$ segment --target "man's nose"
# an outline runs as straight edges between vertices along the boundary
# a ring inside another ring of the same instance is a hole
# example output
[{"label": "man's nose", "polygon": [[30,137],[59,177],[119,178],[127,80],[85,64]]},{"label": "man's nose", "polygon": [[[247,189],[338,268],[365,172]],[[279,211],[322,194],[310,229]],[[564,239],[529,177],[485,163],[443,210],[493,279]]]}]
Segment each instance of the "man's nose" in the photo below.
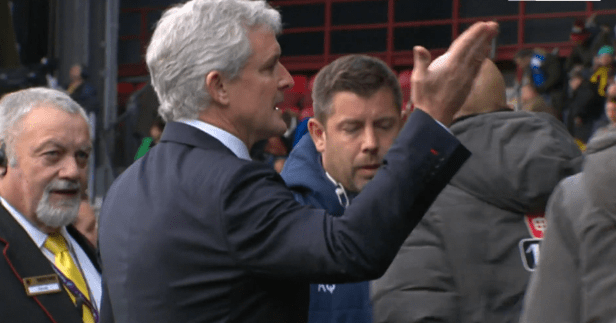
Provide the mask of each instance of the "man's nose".
[{"label": "man's nose", "polygon": [[279,88],[283,90],[289,89],[293,87],[294,86],[294,82],[293,78],[286,68],[279,62],[278,64],[280,64],[281,68],[281,73],[282,73],[279,84]]},{"label": "man's nose", "polygon": [[76,180],[79,178],[80,170],[80,166],[75,158],[66,158],[63,162],[62,167],[60,171],[59,176],[61,179],[65,179]]},{"label": "man's nose", "polygon": [[378,143],[378,139],[373,127],[369,126],[367,126],[364,130],[362,146],[362,151],[370,153],[374,153],[379,150],[378,149],[379,145]]}]

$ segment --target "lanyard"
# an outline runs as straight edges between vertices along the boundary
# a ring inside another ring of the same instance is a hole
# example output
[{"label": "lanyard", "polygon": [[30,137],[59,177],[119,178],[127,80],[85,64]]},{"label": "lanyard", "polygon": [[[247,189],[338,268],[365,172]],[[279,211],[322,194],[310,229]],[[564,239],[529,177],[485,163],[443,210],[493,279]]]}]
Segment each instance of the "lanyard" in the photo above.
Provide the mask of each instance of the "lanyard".
[{"label": "lanyard", "polygon": [[[64,286],[76,297],[76,306],[78,307],[83,304],[89,308],[93,315],[95,322],[99,322],[99,313],[91,302],[77,287],[72,280],[68,279],[54,264],[52,264]],[[87,281],[84,276],[84,280],[87,287]]]}]

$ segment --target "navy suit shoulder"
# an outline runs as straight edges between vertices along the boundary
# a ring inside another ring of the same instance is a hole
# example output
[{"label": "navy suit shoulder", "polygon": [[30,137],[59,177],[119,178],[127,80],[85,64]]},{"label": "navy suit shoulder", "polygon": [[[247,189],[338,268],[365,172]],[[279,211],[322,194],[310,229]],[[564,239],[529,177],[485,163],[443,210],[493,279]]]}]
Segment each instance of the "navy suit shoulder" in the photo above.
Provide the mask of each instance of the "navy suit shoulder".
[{"label": "navy suit shoulder", "polygon": [[386,157],[386,164],[364,191],[340,217],[334,217],[323,211],[299,204],[277,173],[263,164],[239,159],[218,140],[191,126],[174,122],[167,123],[160,143],[132,165],[114,182],[103,204],[100,217],[99,239],[104,281],[108,290],[116,322],[290,322],[306,322],[309,283],[339,283],[368,280],[382,275],[410,231],[422,217],[427,207],[469,154],[455,138],[420,111],[410,117],[400,136]]}]

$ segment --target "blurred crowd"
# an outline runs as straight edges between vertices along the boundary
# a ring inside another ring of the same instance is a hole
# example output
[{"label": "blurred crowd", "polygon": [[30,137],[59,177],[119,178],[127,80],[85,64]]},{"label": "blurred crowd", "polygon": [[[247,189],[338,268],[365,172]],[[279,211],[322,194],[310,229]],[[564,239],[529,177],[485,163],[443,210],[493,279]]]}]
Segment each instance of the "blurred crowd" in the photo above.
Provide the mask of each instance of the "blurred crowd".
[{"label": "blurred crowd", "polygon": [[614,106],[610,102],[614,100],[616,88],[610,91],[609,87],[615,82],[614,62],[615,58],[614,48],[615,44],[614,29],[606,24],[598,25],[595,21],[596,16],[594,14],[585,21],[581,19],[576,20],[570,32],[570,39],[575,45],[567,58],[560,58],[558,47],[550,51],[543,48],[524,49],[515,54],[514,59],[519,71],[516,82],[517,94],[514,105],[516,109],[539,112],[545,112],[553,115],[564,123],[569,131],[579,142],[583,146],[599,129],[615,122]]}]

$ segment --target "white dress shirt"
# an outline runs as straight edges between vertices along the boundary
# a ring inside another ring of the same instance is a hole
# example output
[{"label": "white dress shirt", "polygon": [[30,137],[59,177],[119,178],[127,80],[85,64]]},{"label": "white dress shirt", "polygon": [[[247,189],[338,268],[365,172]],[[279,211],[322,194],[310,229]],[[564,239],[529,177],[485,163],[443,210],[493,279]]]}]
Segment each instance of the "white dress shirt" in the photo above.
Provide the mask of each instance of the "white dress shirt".
[{"label": "white dress shirt", "polygon": [[[68,249],[75,264],[79,266],[86,281],[90,292],[90,297],[97,309],[100,309],[100,305],[102,292],[101,284],[101,277],[89,258],[79,245],[68,233],[65,227],[62,227],[59,232],[67,242]],[[0,197],[0,202],[23,228],[28,234],[47,259],[53,264],[55,260],[55,256],[51,251],[43,246],[49,234],[44,233],[31,223],[21,214],[7,202],[4,198]]]},{"label": "white dress shirt", "polygon": [[228,148],[239,158],[247,160],[252,160],[249,153],[247,146],[238,138],[230,133],[222,129],[207,123],[200,120],[192,119],[182,119],[177,121],[191,126],[192,126],[210,135],[220,141],[224,145]]}]

